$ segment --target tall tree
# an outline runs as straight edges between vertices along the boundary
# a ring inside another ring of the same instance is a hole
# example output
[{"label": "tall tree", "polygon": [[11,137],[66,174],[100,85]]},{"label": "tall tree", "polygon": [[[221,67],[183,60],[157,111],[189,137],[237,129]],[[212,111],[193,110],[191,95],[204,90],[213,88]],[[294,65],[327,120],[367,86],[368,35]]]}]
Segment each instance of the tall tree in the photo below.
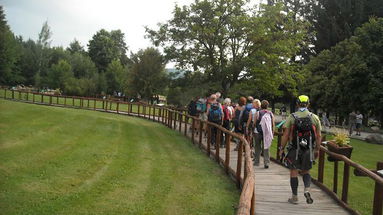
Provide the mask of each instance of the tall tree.
[{"label": "tall tree", "polygon": [[52,33],[49,26],[47,21],[46,20],[43,24],[42,28],[38,36],[37,47],[38,47],[37,52],[37,59],[38,69],[35,75],[35,86],[40,87],[44,87],[42,86],[47,85],[47,80],[44,79],[47,75],[48,70],[49,66],[49,51],[51,40]]},{"label": "tall tree", "polygon": [[124,39],[124,34],[119,30],[109,32],[104,29],[102,29],[96,33],[89,42],[88,47],[88,51],[89,55],[100,71],[106,71],[107,66],[114,60],[118,59],[122,62],[127,62],[126,52],[127,48]]},{"label": "tall tree", "polygon": [[80,42],[76,39],[75,39],[69,44],[69,48],[68,46],[67,51],[68,51],[72,54],[77,53],[85,53],[85,51],[83,46],[81,46]]},{"label": "tall tree", "polygon": [[8,85],[12,85],[20,83],[23,81],[23,77],[20,74],[16,64],[19,59],[20,55],[20,48],[21,48],[14,35],[11,31],[9,27],[5,18],[5,14],[2,6],[0,4],[0,84]]},{"label": "tall tree", "polygon": [[140,50],[137,54],[132,55],[132,59],[133,63],[129,73],[128,95],[129,94],[135,97],[139,97],[147,99],[153,101],[155,95],[161,94],[164,90],[167,85],[167,78],[166,74],[164,70],[166,62],[164,58],[158,50],[154,48],[148,48],[144,50]]},{"label": "tall tree", "polygon": [[112,94],[115,92],[124,92],[125,83],[127,79],[127,74],[126,70],[119,60],[113,60],[108,66],[106,71],[105,74],[106,79],[108,88],[107,89],[107,93]]},{"label": "tall tree", "polygon": [[189,6],[175,6],[173,18],[166,23],[160,25],[157,31],[146,28],[147,35],[155,45],[160,45],[164,48],[167,58],[176,61],[181,68],[204,72],[208,81],[218,83],[224,95],[241,79],[250,80],[264,76],[258,72],[268,71],[274,74],[282,71],[275,63],[285,63],[297,50],[297,43],[304,33],[304,24],[291,22],[290,14],[281,13],[283,5],[269,6],[263,6],[259,11],[249,6],[245,0],[206,0],[202,1],[196,1]]}]

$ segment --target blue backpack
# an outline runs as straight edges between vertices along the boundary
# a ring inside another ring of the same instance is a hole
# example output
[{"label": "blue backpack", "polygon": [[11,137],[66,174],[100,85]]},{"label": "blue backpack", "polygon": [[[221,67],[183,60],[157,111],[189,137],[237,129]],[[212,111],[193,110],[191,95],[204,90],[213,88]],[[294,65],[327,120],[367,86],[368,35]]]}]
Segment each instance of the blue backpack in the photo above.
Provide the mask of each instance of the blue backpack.
[{"label": "blue backpack", "polygon": [[205,112],[206,110],[206,103],[200,102],[202,101],[197,101],[196,106],[197,111],[200,112]]},{"label": "blue backpack", "polygon": [[214,103],[213,105],[212,103],[210,108],[208,117],[209,121],[217,123],[220,123],[222,120],[222,111],[218,103]]}]

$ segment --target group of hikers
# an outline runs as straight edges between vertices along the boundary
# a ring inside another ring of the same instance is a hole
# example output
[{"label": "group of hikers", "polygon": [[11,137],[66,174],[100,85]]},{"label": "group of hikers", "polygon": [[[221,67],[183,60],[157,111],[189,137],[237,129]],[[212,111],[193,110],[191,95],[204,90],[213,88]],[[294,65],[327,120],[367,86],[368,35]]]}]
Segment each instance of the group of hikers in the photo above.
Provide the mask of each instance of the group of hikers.
[{"label": "group of hikers", "polygon": [[[188,111],[189,115],[217,124],[244,137],[251,146],[254,165],[259,167],[261,154],[263,154],[264,168],[268,170],[270,163],[270,149],[274,135],[275,127],[275,118],[272,112],[268,110],[269,104],[268,100],[263,100],[255,99],[251,96],[246,97],[240,97],[237,103],[233,103],[230,98],[221,99],[221,94],[218,92],[202,98],[197,97],[190,102],[188,106]],[[309,102],[309,96],[302,95],[297,98],[297,103],[298,111],[287,116],[286,120],[283,126],[283,133],[280,150],[280,157],[283,157],[282,163],[290,169],[290,184],[292,192],[292,197],[288,199],[289,204],[298,204],[298,172],[303,176],[304,190],[304,195],[308,204],[312,204],[313,200],[310,193],[310,185],[311,181],[310,170],[315,160],[318,156],[321,139],[321,124],[318,116],[312,113],[308,110]],[[225,138],[231,138],[224,135],[217,139],[217,128],[212,126],[208,132],[205,123],[203,129],[205,133],[210,132],[210,141],[213,150],[219,147],[225,147]],[[238,150],[238,140],[233,139],[237,146],[234,150]],[[194,125],[193,128],[198,128],[198,125]],[[285,147],[287,151],[285,154]]]}]

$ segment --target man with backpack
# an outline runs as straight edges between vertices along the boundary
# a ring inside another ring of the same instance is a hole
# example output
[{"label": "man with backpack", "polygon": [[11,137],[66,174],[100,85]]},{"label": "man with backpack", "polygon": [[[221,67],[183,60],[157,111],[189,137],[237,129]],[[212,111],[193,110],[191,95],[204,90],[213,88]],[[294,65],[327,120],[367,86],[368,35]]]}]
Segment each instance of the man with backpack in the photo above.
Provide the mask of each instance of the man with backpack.
[{"label": "man with backpack", "polygon": [[247,99],[247,103],[242,113],[241,113],[242,115],[240,117],[240,126],[242,126],[242,130],[244,131],[245,137],[249,143],[251,143],[252,133],[251,128],[246,125],[248,125],[248,121],[250,114],[254,108],[253,103],[254,98],[250,96],[248,96]]},{"label": "man with backpack", "polygon": [[[222,125],[223,121],[223,110],[222,105],[217,101],[217,97],[214,93],[213,95],[211,95],[209,104],[207,106],[208,121],[220,125]],[[217,128],[213,126],[211,126],[211,143],[213,146],[213,150],[215,147],[219,147],[216,142],[217,130]]]},{"label": "man with backpack", "polygon": [[298,171],[299,169],[303,177],[304,187],[304,195],[308,204],[312,204],[313,200],[310,193],[310,189],[311,177],[309,172],[312,167],[313,163],[319,154],[321,139],[321,124],[318,116],[308,111],[309,101],[309,97],[304,95],[300,95],[297,100],[298,111],[292,114],[288,117],[284,126],[284,131],[280,151],[280,155],[281,157],[289,139],[290,141],[287,147],[287,154],[284,160],[285,165],[290,168],[290,184],[292,191],[292,197],[288,199],[288,202],[292,204],[298,204],[298,198],[297,194],[298,190]]},{"label": "man with backpack", "polygon": [[[224,101],[224,105],[222,106],[223,110],[223,127],[230,131],[231,129],[231,123],[234,113],[234,109],[231,105],[231,100],[230,98],[226,98]],[[222,147],[225,147],[224,140],[222,143]],[[225,139],[226,138],[231,135],[225,135]]]},{"label": "man with backpack", "polygon": [[264,168],[267,169],[269,168],[270,158],[269,148],[270,148],[273,137],[274,129],[275,127],[274,116],[272,112],[268,110],[269,103],[266,99],[261,102],[261,109],[256,114],[254,120],[255,124],[254,135],[255,140],[254,147],[254,165],[259,167],[260,157],[263,149],[264,163]]}]

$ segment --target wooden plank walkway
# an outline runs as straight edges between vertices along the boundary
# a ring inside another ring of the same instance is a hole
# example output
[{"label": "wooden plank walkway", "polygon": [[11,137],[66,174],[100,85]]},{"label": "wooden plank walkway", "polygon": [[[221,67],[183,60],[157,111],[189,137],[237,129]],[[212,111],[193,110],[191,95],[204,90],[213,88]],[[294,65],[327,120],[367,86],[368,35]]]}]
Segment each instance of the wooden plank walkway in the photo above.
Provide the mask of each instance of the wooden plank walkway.
[{"label": "wooden plank walkway", "polygon": [[[263,158],[261,158],[261,166],[254,166],[255,170],[256,205],[255,207],[257,215],[267,215],[271,214],[276,215],[284,215],[288,214],[297,215],[301,214],[304,215],[324,215],[328,214],[335,215],[342,215],[349,214],[346,210],[339,205],[327,194],[314,184],[311,184],[311,193],[314,200],[314,203],[310,205],[306,203],[303,193],[304,187],[302,177],[299,177],[299,183],[298,194],[299,202],[297,205],[293,205],[287,202],[287,200],[291,195],[289,176],[289,170],[281,165],[271,162],[268,169],[264,169],[263,165]],[[236,144],[231,141],[230,166],[235,171],[237,164],[238,151],[234,151]],[[220,158],[225,159],[225,149],[220,147]],[[190,127],[188,124],[187,133],[188,137],[191,138],[192,134]],[[206,148],[207,144],[207,140],[204,136],[202,139],[202,143]],[[195,143],[197,144],[199,136],[195,135]],[[184,123],[181,126],[181,131],[184,132]],[[179,126],[178,122],[176,122],[176,128],[180,127]],[[214,159],[214,155],[212,153],[210,158]],[[242,178],[244,173],[243,167],[242,169]],[[215,149],[210,151],[215,152]]]},{"label": "wooden plank walkway", "polygon": [[[316,214],[321,215],[332,214],[330,215],[350,214],[339,205],[329,196],[323,191],[313,184],[311,186],[311,191],[314,203],[310,205],[306,204],[303,194],[303,182],[301,176],[299,179],[299,205],[288,204],[287,200],[291,195],[289,176],[289,170],[275,163],[271,162],[269,169],[264,169],[263,165],[255,166],[255,178],[256,200],[255,212],[257,215],[270,214],[276,215],[297,214],[312,215]],[[235,171],[237,164],[238,152],[234,150],[236,144],[231,141],[230,146],[231,149],[229,167]],[[220,158],[225,159],[225,149],[221,147],[220,154]],[[187,135],[191,140],[192,133],[189,125],[187,125]],[[137,114],[120,111],[119,114],[137,116]],[[202,139],[202,143],[206,149],[207,144],[207,140],[204,136]],[[214,159],[215,150],[211,150],[211,158]],[[195,143],[199,141],[199,137],[196,133],[195,138]],[[182,134],[185,128],[182,122],[181,128]],[[63,105],[53,104],[52,106],[66,107]],[[104,109],[94,109],[97,111],[105,112]],[[108,110],[106,112],[115,113],[118,111]],[[179,122],[176,122],[176,128],[179,128]],[[240,175],[244,176],[244,167]],[[47,105],[49,104],[35,102],[38,104]],[[155,119],[161,119],[160,117],[156,116]],[[261,158],[261,164],[264,162]],[[144,117],[141,114],[140,117]]]}]

